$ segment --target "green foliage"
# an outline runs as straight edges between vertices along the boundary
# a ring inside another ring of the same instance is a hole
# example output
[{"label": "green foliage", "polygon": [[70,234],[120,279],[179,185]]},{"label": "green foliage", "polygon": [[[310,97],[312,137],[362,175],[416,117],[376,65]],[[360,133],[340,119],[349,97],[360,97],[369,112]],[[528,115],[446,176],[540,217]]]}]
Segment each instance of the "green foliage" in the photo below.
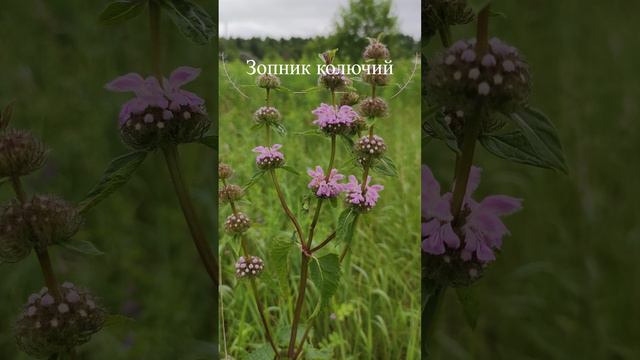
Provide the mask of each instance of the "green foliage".
[{"label": "green foliage", "polygon": [[216,25],[214,21],[204,9],[195,3],[188,0],[159,0],[161,5],[166,11],[174,23],[183,35],[198,45],[206,45],[216,35]]},{"label": "green foliage", "polygon": [[286,295],[289,284],[288,280],[290,265],[289,255],[294,244],[293,240],[282,237],[276,237],[269,242],[269,265],[274,271],[278,279],[282,293]]},{"label": "green foliage", "polygon": [[218,136],[216,135],[209,135],[202,137],[198,142],[212,149],[217,151],[218,149]]},{"label": "green foliage", "polygon": [[349,207],[343,210],[340,215],[338,221],[336,232],[336,241],[340,242],[344,242],[346,245],[350,244],[353,238],[357,221],[358,215],[356,211]]},{"label": "green foliage", "polygon": [[[510,145],[516,144],[522,147],[522,152],[507,152],[510,147],[491,148],[494,150],[505,150],[493,152],[495,154],[504,157],[517,158],[515,159],[520,160],[517,156],[524,153],[525,155],[520,162],[529,163],[536,161],[536,165],[559,170],[567,174],[568,170],[564,157],[562,147],[555,128],[549,119],[541,112],[532,108],[527,107],[511,114],[509,119],[517,126],[522,138],[526,139],[528,145],[521,140],[515,143],[513,137],[508,140],[512,141]],[[529,159],[532,155],[534,160]]]},{"label": "green foliage", "polygon": [[104,253],[100,250],[92,243],[88,241],[84,240],[75,240],[71,239],[61,243],[60,245],[67,249],[83,254],[88,255],[95,256],[104,255]]},{"label": "green foliage", "polygon": [[106,25],[112,25],[119,24],[135,17],[141,14],[147,4],[147,0],[122,0],[118,1],[114,1],[108,4],[99,15],[99,21]]},{"label": "green foliage", "polygon": [[444,120],[443,116],[435,116],[441,108],[438,106],[434,106],[429,109],[427,109],[423,115],[423,118],[428,129],[433,132],[438,139],[443,140],[448,147],[456,153],[460,153],[456,137],[451,130]]},{"label": "green foliage", "polygon": [[248,360],[273,360],[275,356],[273,349],[270,344],[264,344],[259,347],[250,353],[246,358]]},{"label": "green foliage", "polygon": [[385,176],[396,177],[398,176],[398,171],[396,166],[393,160],[387,156],[383,156],[374,164],[373,169],[375,173]]},{"label": "green foliage", "polygon": [[106,198],[127,182],[142,163],[148,154],[144,151],[136,151],[121,156],[111,161],[104,172],[102,177],[99,181],[78,206],[80,212],[84,213]]},{"label": "green foliage", "polygon": [[341,273],[340,268],[340,263],[338,255],[330,253],[321,257],[312,259],[310,265],[310,277],[319,289],[323,305],[328,305],[331,298],[335,293],[338,287]]}]

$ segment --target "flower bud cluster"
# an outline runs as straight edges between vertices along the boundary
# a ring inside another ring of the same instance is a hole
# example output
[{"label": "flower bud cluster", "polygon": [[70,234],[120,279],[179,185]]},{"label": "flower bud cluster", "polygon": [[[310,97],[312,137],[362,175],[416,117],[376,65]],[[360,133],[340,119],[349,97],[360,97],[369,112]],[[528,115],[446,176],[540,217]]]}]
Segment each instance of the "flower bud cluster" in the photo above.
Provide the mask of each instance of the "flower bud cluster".
[{"label": "flower bud cluster", "polygon": [[360,102],[360,109],[363,116],[370,118],[379,118],[384,117],[388,115],[388,106],[386,102],[382,98],[378,97],[368,97]]},{"label": "flower bud cluster", "polygon": [[27,175],[42,167],[46,160],[47,150],[43,143],[28,132],[14,129],[5,129],[0,132],[0,178],[7,177],[14,177]]},{"label": "flower bud cluster", "polygon": [[219,163],[218,168],[218,176],[220,180],[225,180],[229,179],[233,175],[233,171],[230,165],[229,165],[225,163]]},{"label": "flower bud cluster", "polygon": [[470,23],[473,19],[473,12],[471,8],[467,7],[466,0],[430,0],[423,3],[422,11],[423,25],[426,26],[426,33],[427,37],[433,36],[440,27],[445,27]]},{"label": "flower bud cluster", "polygon": [[471,111],[478,99],[484,99],[490,110],[497,112],[510,112],[527,101],[530,88],[530,82],[529,67],[516,49],[504,43],[496,37],[489,41],[488,51],[484,54],[479,54],[475,47],[475,39],[457,42],[437,57],[432,70],[427,77],[427,92],[431,102],[450,108],[461,108],[466,111]]},{"label": "flower bud cluster", "polygon": [[363,58],[366,60],[372,60],[376,61],[385,60],[390,57],[390,53],[387,47],[383,43],[376,39],[369,39],[370,42],[368,46],[364,49],[363,54]]},{"label": "flower bud cluster", "polygon": [[225,229],[228,233],[233,234],[240,234],[245,232],[251,227],[251,222],[248,216],[241,212],[237,212],[228,216],[225,222]]},{"label": "flower bud cluster", "polygon": [[239,278],[252,277],[256,277],[260,275],[263,270],[264,266],[264,262],[260,257],[256,256],[249,256],[248,260],[245,256],[240,256],[239,260],[235,263],[236,275]]},{"label": "flower bud cluster", "polygon": [[350,106],[344,105],[337,107],[323,103],[311,112],[317,117],[313,122],[313,124],[318,126],[326,135],[340,135],[338,134],[348,135],[352,134],[361,125],[361,120],[357,112]]},{"label": "flower bud cluster", "polygon": [[332,91],[338,91],[343,90],[348,87],[352,85],[352,80],[347,77],[340,69],[334,67],[328,69],[324,73],[320,75],[318,81],[319,85],[324,87]]},{"label": "flower bud cluster", "polygon": [[237,201],[241,199],[244,195],[244,191],[242,187],[234,184],[229,184],[223,186],[219,191],[219,199],[224,203],[229,203]]},{"label": "flower bud cluster", "polygon": [[104,325],[107,313],[99,304],[94,296],[86,290],[78,288],[71,283],[67,282],[60,287],[60,298],[56,299],[53,293],[46,287],[39,292],[30,295],[27,302],[24,306],[23,312],[19,317],[14,326],[15,337],[19,348],[31,356],[38,358],[46,358],[54,354],[66,352],[87,342],[93,334],[97,333]]},{"label": "flower bud cluster", "polygon": [[279,88],[281,84],[280,80],[277,76],[270,74],[261,74],[256,80],[256,85],[261,88],[268,89],[275,89]]},{"label": "flower bud cluster", "polygon": [[257,167],[263,170],[270,170],[278,168],[283,166],[285,162],[284,154],[278,150],[283,146],[280,144],[275,144],[271,146],[258,146],[252,150],[258,154],[256,158],[256,163]]},{"label": "flower bud cluster", "polygon": [[257,124],[276,124],[280,123],[281,119],[281,115],[279,111],[274,107],[267,106],[263,106],[258,109],[254,114],[254,119]]},{"label": "flower bud cluster", "polygon": [[0,216],[0,260],[8,262],[16,262],[27,256],[32,248],[42,249],[69,239],[78,231],[83,220],[74,207],[58,197],[37,195],[24,204],[22,204],[15,200],[1,209]]},{"label": "flower bud cluster", "polygon": [[355,143],[354,147],[354,151],[357,157],[357,161],[362,165],[370,166],[374,160],[379,158],[385,153],[387,148],[383,138],[379,136],[374,134],[375,135],[366,135],[362,137]]},{"label": "flower bud cluster", "polygon": [[344,106],[344,105],[353,107],[354,106],[359,102],[360,98],[359,94],[357,92],[349,91],[350,92],[345,92],[341,97],[340,102],[340,106]]}]

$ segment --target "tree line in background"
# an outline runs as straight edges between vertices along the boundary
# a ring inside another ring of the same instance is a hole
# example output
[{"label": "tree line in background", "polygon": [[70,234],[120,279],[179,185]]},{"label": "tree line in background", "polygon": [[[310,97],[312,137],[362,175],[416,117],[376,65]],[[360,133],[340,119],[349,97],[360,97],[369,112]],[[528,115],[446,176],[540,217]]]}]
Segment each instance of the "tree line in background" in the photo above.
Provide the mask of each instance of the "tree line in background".
[{"label": "tree line in background", "polygon": [[419,50],[419,41],[398,31],[398,18],[392,12],[392,0],[349,0],[349,3],[338,10],[334,32],[327,36],[318,36],[311,38],[292,37],[288,39],[280,39],[255,37],[247,39],[239,38],[223,38],[219,40],[220,51],[225,54],[225,59],[234,60],[281,58],[292,61],[313,57],[329,48],[339,48],[340,58],[344,61],[354,62],[363,57],[360,50],[368,44],[367,37],[376,37],[381,33],[385,34],[384,39],[395,59],[412,58]]}]

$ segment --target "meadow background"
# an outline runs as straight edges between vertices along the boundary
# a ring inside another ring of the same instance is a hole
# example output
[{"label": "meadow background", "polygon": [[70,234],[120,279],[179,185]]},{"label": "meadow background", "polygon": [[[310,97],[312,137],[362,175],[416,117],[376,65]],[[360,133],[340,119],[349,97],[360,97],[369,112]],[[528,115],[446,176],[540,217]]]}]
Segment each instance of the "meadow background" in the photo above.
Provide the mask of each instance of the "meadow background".
[{"label": "meadow background", "polygon": [[[530,102],[549,116],[556,125],[565,150],[570,170],[569,176],[510,163],[494,158],[482,149],[478,150],[476,163],[485,169],[477,197],[498,192],[524,198],[524,210],[506,219],[512,235],[505,240],[502,254],[474,287],[480,306],[479,324],[473,331],[466,324],[454,292],[448,292],[439,322],[433,359],[457,360],[478,359],[496,360],[529,359],[640,359],[640,265],[640,229],[638,222],[640,191],[637,185],[640,144],[640,84],[637,77],[640,58],[637,43],[637,27],[626,15],[640,12],[640,4],[632,1],[525,0],[516,2],[497,0],[491,8],[507,17],[492,17],[490,33],[518,47],[531,65],[534,86]],[[452,155],[441,143],[433,142],[424,148],[423,158],[442,182],[449,183],[452,172]],[[454,28],[454,38],[473,36],[473,25]],[[442,47],[436,37],[429,46],[430,55]]]},{"label": "meadow background", "polygon": [[[31,130],[52,148],[48,162],[43,170],[24,179],[28,192],[56,193],[72,201],[80,201],[100,177],[110,159],[128,152],[119,140],[117,129],[117,117],[120,105],[132,95],[111,93],[102,87],[115,77],[132,71],[147,75],[150,67],[148,56],[148,19],[143,15],[115,28],[99,25],[97,17],[107,1],[57,0],[27,0],[4,3],[0,18],[0,104],[5,105],[12,99],[16,100],[12,125]],[[80,350],[80,359],[112,360],[125,359],[211,359],[217,350],[216,293],[199,261],[170,182],[168,172],[160,154],[151,154],[128,184],[87,214],[85,225],[75,238],[92,241],[105,255],[90,258],[55,246],[51,255],[60,281],[68,280],[91,289],[111,312],[125,315],[135,320],[102,331]],[[12,324],[29,294],[40,289],[44,283],[34,254],[19,263],[0,265],[0,359],[28,359],[17,351],[11,331]],[[214,45],[201,47],[186,41],[167,18],[163,17],[161,28],[165,46],[163,68],[166,74],[181,64],[203,68],[202,76],[185,87],[203,96],[209,105],[209,113],[216,114]],[[180,148],[184,173],[207,234],[215,242],[215,153],[204,146],[188,145]],[[0,186],[0,203],[6,203],[13,195],[8,185]],[[200,1],[212,15],[217,11],[213,2]]]},{"label": "meadow background", "polygon": [[[314,344],[325,351],[324,357],[308,357],[314,359],[419,359],[420,297],[419,254],[416,250],[419,242],[420,176],[419,172],[420,156],[418,149],[420,142],[420,68],[414,66],[414,59],[394,59],[393,85],[381,88],[380,96],[387,99],[390,107],[390,116],[377,120],[375,132],[384,138],[388,148],[388,156],[395,160],[400,176],[393,178],[372,173],[372,183],[385,185],[379,203],[372,212],[361,217],[358,223],[350,258],[343,263],[341,283],[329,307],[322,311],[314,323],[311,337]],[[312,123],[315,117],[311,112],[323,102],[331,103],[330,92],[325,89],[299,94],[293,93],[316,87],[315,65],[320,61],[316,56],[301,59],[299,63],[312,65],[311,76],[281,76],[283,86],[294,91],[281,91],[273,93],[271,102],[282,114],[288,133],[285,138],[273,133],[273,142],[284,144],[282,149],[288,164],[300,172],[298,176],[283,170],[277,172],[287,200],[306,232],[312,214],[303,213],[303,198],[309,194],[307,168],[319,165],[325,168],[329,159],[330,139],[325,136],[299,134],[317,129]],[[244,202],[239,208],[255,222],[248,234],[253,253],[266,259],[265,272],[258,281],[259,290],[272,322],[272,330],[285,346],[288,340],[287,326],[298,283],[300,254],[295,246],[291,253],[290,285],[282,295],[274,272],[269,271],[268,245],[276,237],[290,238],[293,228],[282,210],[270,179],[265,175],[250,188]],[[226,70],[220,67],[220,161],[231,164],[236,171],[232,183],[247,184],[256,170],[254,147],[265,143],[265,129],[252,130],[254,110],[264,105],[265,90],[255,87],[255,76],[246,75],[250,67],[237,60],[226,63]],[[222,292],[226,329],[226,350],[234,359],[245,359],[250,351],[265,343],[262,328],[250,290],[246,282],[235,279],[234,268],[239,245],[233,237],[224,234],[220,240],[220,253],[223,270]],[[336,227],[337,218],[343,206],[340,200],[337,210],[325,203],[315,240],[316,245]],[[336,166],[341,173],[361,175],[361,170],[351,165],[348,148],[338,139]],[[317,301],[317,293],[310,284],[304,314],[310,314]],[[415,68],[415,75],[404,91],[393,100],[388,99],[399,90],[397,84],[405,84]],[[354,82],[358,92],[366,96],[371,88],[362,82]],[[228,205],[220,208],[219,221],[223,221],[231,212]],[[330,251],[340,253],[342,246],[329,245],[319,255]],[[283,63],[283,59],[268,57],[263,63]],[[247,97],[243,97],[233,88],[232,81]],[[311,207],[312,212],[317,201],[312,198]],[[336,62],[342,63],[339,49]],[[225,353],[221,337],[221,356]]]}]

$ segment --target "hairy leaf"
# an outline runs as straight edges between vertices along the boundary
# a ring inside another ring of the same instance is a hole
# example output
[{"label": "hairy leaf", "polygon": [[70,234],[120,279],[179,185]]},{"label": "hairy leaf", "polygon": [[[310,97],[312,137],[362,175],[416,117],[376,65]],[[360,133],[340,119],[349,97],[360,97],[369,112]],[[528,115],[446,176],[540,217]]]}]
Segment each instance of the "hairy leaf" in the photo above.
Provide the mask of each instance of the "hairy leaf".
[{"label": "hairy leaf", "polygon": [[435,133],[435,137],[445,142],[446,145],[452,150],[457,153],[460,153],[456,137],[451,130],[447,124],[442,116],[437,116],[439,107],[435,107],[428,110],[423,114],[423,118],[425,122],[424,125]]},{"label": "hairy leaf", "polygon": [[311,279],[320,291],[322,302],[323,304],[327,305],[337,289],[340,278],[340,263],[338,255],[331,253],[318,258],[311,259],[310,272]]},{"label": "hairy leaf", "polygon": [[147,154],[145,151],[135,151],[119,157],[111,161],[100,180],[79,205],[79,212],[83,214],[106,198],[127,182],[144,160]]},{"label": "hairy leaf", "polygon": [[289,254],[294,244],[292,239],[279,237],[274,239],[270,242],[268,251],[269,255],[269,265],[273,270],[277,276],[282,292],[286,294],[289,283],[288,282],[288,274],[290,265]]},{"label": "hairy leaf", "polygon": [[267,172],[266,170],[258,169],[253,175],[249,182],[244,186],[244,188],[245,190],[249,188],[253,185]]},{"label": "hairy leaf", "polygon": [[257,348],[246,357],[246,360],[273,360],[275,356],[275,354],[270,344],[263,344]]},{"label": "hairy leaf", "polygon": [[468,287],[464,288],[458,287],[460,288],[456,288],[456,293],[459,301],[463,308],[463,310],[467,324],[474,330],[476,326],[479,313],[479,305],[472,288]]},{"label": "hairy leaf", "polygon": [[197,142],[217,151],[218,149],[218,141],[219,137],[216,135],[207,135],[197,140]]},{"label": "hairy leaf", "polygon": [[122,23],[137,16],[142,12],[146,5],[147,1],[139,0],[120,0],[109,3],[99,15],[99,21],[104,24],[111,25]]},{"label": "hairy leaf", "polygon": [[529,151],[533,151],[538,159],[548,165],[548,167],[567,173],[568,171],[563,152],[562,147],[555,128],[549,119],[542,113],[534,109],[527,107],[509,115],[509,117],[529,143],[530,147]]},{"label": "hairy leaf", "polygon": [[355,232],[355,227],[358,215],[357,212],[350,208],[346,208],[348,209],[343,210],[339,217],[336,232],[336,241],[339,242],[343,241],[347,244],[350,244]]},{"label": "hairy leaf", "polygon": [[384,176],[397,177],[398,175],[397,167],[396,166],[392,159],[386,156],[384,156],[375,163],[372,169],[377,173]]},{"label": "hairy leaf", "polygon": [[208,13],[198,5],[188,0],[161,0],[161,4],[165,9],[174,23],[183,35],[197,44],[202,45],[206,45],[216,33],[215,23]]},{"label": "hairy leaf", "polygon": [[291,166],[285,165],[280,168],[291,173],[295,175],[300,176],[300,172],[299,172]]},{"label": "hairy leaf", "polygon": [[59,244],[67,249],[80,253],[87,255],[97,256],[104,255],[104,252],[100,250],[92,243],[88,241],[84,240],[74,240],[70,239]]}]

